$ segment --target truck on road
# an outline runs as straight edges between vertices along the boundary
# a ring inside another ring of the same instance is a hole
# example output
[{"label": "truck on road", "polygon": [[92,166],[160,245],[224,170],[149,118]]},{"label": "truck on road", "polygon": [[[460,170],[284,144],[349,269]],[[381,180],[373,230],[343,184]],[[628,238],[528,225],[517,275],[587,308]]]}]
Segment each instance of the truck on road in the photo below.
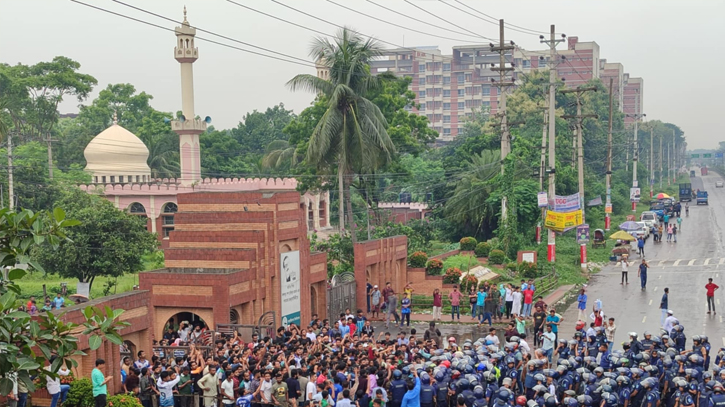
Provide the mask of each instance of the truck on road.
[{"label": "truck on road", "polygon": [[704,176],[708,175],[708,168],[705,166],[704,165],[701,169],[701,175]]},{"label": "truck on road", "polygon": [[680,183],[679,186],[679,200],[682,202],[687,202],[691,201],[692,197],[692,193],[691,184],[689,183]]},{"label": "truck on road", "polygon": [[699,205],[701,204],[708,205],[708,192],[706,191],[697,191],[696,198],[696,204]]}]

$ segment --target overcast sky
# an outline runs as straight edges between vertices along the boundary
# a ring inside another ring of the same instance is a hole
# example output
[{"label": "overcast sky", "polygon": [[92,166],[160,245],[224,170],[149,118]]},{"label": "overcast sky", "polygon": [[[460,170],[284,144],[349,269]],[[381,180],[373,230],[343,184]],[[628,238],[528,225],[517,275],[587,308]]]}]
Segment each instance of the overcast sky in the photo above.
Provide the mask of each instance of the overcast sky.
[{"label": "overcast sky", "polygon": [[[547,32],[550,24],[556,24],[556,30],[584,41],[596,41],[600,47],[600,57],[623,64],[627,73],[644,79],[644,111],[648,118],[677,124],[684,130],[690,148],[716,148],[719,140],[724,140],[719,123],[725,110],[725,82],[722,77],[725,55],[723,51],[725,1],[713,0],[687,1],[616,0],[596,1],[482,1],[462,0],[465,4],[513,24]],[[68,0],[3,0],[0,4],[0,62],[31,64],[61,55],[80,61],[82,72],[95,76],[99,83],[93,95],[110,83],[128,83],[154,96],[152,106],[163,111],[181,110],[179,66],[173,58],[175,34],[86,7]],[[234,127],[247,111],[260,110],[281,102],[298,113],[310,103],[312,95],[303,92],[291,93],[284,84],[297,73],[314,73],[314,68],[266,58],[198,40],[199,60],[194,64],[195,80],[196,114],[211,117],[216,128]],[[200,28],[296,57],[308,59],[308,47],[314,33],[244,9],[225,0],[123,0],[130,4],[179,20],[186,4],[190,23]],[[423,35],[375,21],[322,0],[278,0],[340,25],[348,25],[359,31],[397,45],[412,46],[439,46],[444,54],[450,54],[452,46],[466,43]],[[432,0],[411,0],[417,5],[482,36],[494,37],[499,34],[496,26]],[[471,41],[476,39],[425,25],[393,14],[363,0],[335,0],[354,9],[412,28],[438,35]],[[334,33],[337,28],[283,7],[269,0],[236,0],[250,7],[326,33]],[[408,15],[456,31],[463,31],[400,0],[373,0]],[[176,24],[131,9],[110,0],[80,0],[91,4],[171,28]],[[505,35],[527,49],[542,49],[537,36],[508,30]],[[61,113],[77,112],[77,101],[72,100],[62,104]],[[248,47],[201,33],[196,34],[241,47]],[[454,0],[446,0],[461,8]]]}]

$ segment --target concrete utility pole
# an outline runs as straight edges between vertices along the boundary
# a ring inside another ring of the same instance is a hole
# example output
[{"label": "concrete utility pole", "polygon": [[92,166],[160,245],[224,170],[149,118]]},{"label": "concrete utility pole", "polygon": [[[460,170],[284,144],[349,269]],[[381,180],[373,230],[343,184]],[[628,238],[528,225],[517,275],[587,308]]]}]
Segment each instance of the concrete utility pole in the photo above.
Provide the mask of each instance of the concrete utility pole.
[{"label": "concrete utility pole", "polygon": [[608,148],[607,159],[606,186],[605,224],[605,230],[610,231],[612,205],[611,198],[611,186],[612,164],[612,148],[613,108],[613,78],[610,78],[609,89],[609,108],[608,131]]},{"label": "concrete utility pole", "polygon": [[654,165],[653,142],[653,127],[650,127],[650,160],[649,171],[650,197],[651,198],[653,197],[654,175]]},{"label": "concrete utility pole", "polygon": [[[543,109],[543,122],[541,152],[541,159],[539,169],[540,192],[544,192],[544,176],[546,169],[546,159],[547,137],[548,115],[548,99],[545,99],[545,105]],[[540,244],[542,239],[541,233],[545,219],[545,208],[541,207],[541,217],[539,225],[537,226],[536,235],[537,244]]]},{"label": "concrete utility pole", "polygon": [[[635,113],[633,116],[635,120],[634,122],[633,145],[633,155],[632,159],[633,169],[633,173],[632,188],[639,188],[638,182],[637,175],[639,152],[638,141],[638,123],[641,118],[646,116],[646,114],[639,113]],[[632,200],[632,211],[636,213],[636,208],[637,202],[634,200]],[[636,111],[640,111],[637,108]]]},{"label": "concrete utility pole", "polygon": [[14,194],[13,171],[12,143],[12,132],[9,132],[7,137],[8,141],[8,147],[7,151],[8,155],[8,184],[9,202],[8,206],[10,210],[14,210]]},{"label": "concrete utility pole", "polygon": [[580,206],[582,211],[582,220],[585,224],[584,218],[585,203],[584,194],[584,179],[583,156],[583,139],[582,120],[585,118],[597,118],[597,114],[582,114],[582,107],[581,98],[583,93],[589,91],[597,91],[597,87],[577,87],[576,89],[562,90],[561,93],[574,93],[576,97],[577,113],[575,116],[564,115],[563,118],[568,119],[576,119],[575,123],[577,160],[578,174]]},{"label": "concrete utility pole", "polygon": [[662,176],[663,166],[662,162],[663,152],[663,138],[661,135],[660,138],[659,159],[659,184],[660,190],[662,187]]},{"label": "concrete utility pole", "polygon": [[668,143],[667,154],[668,172],[667,176],[668,186],[671,185],[671,181],[670,172],[671,171],[670,164],[671,163],[670,158],[670,154],[672,147],[671,143]]},{"label": "concrete utility pole", "polygon": [[[501,125],[501,172],[503,175],[504,169],[504,161],[511,149],[510,142],[510,134],[509,127],[507,122],[506,109],[507,88],[515,84],[511,81],[507,81],[507,73],[513,71],[514,67],[506,67],[505,55],[507,51],[511,51],[515,48],[512,41],[510,45],[505,45],[504,32],[504,19],[499,19],[499,45],[495,46],[491,43],[491,51],[499,53],[500,58],[499,67],[492,67],[491,70],[499,72],[499,82],[492,81],[498,89],[499,97],[499,112],[502,118]],[[507,196],[502,196],[502,220],[505,221],[507,217]]]},{"label": "concrete utility pole", "polygon": [[672,180],[673,184],[676,184],[677,168],[677,147],[675,129],[672,129],[673,142],[672,147],[673,145],[672,158]]},{"label": "concrete utility pole", "polygon": [[51,134],[48,134],[45,140],[47,142],[48,158],[48,163],[49,179],[52,180],[53,178],[53,169],[52,150],[52,143],[58,140],[52,139],[50,135]]},{"label": "concrete utility pole", "polygon": [[[549,136],[549,160],[549,188],[548,195],[550,199],[555,199],[555,116],[556,102],[555,98],[557,73],[556,70],[556,45],[565,41],[565,37],[562,33],[562,39],[556,39],[555,29],[555,25],[550,25],[550,36],[548,40],[545,40],[543,34],[540,38],[540,42],[548,44],[550,49],[549,62],[550,75],[549,82]],[[554,231],[549,231],[548,236],[547,259],[550,262],[555,262],[555,240],[556,236]]]},{"label": "concrete utility pole", "polygon": [[[578,172],[579,194],[580,209],[582,213],[582,224],[586,224],[585,215],[584,177],[583,156],[583,138],[582,119],[588,117],[597,118],[599,115],[593,114],[583,115],[581,99],[583,93],[589,91],[597,91],[596,87],[579,87],[575,89],[563,90],[560,93],[574,93],[576,97],[577,111],[576,116],[562,116],[566,119],[576,119],[575,124],[576,128],[577,162]],[[580,263],[583,270],[587,267],[586,244],[580,244]]]}]

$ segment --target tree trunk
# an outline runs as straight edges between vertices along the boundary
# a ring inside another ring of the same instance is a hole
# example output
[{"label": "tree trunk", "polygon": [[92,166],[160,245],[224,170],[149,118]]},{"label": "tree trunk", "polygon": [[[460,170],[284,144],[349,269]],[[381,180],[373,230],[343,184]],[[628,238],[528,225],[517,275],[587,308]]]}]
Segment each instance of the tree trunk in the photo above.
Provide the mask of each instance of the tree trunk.
[{"label": "tree trunk", "polygon": [[350,186],[351,177],[349,174],[345,174],[344,181],[345,193],[347,194],[347,198],[345,199],[348,219],[351,232],[351,236],[353,245],[357,243],[356,228],[355,221],[353,217],[352,205],[351,198],[351,184]]},{"label": "tree trunk", "polygon": [[344,190],[345,192],[344,181],[343,161],[344,160],[340,159],[338,167],[338,173],[339,195],[339,228],[341,235],[344,229],[344,217],[345,213],[344,204],[345,200],[344,199]]}]

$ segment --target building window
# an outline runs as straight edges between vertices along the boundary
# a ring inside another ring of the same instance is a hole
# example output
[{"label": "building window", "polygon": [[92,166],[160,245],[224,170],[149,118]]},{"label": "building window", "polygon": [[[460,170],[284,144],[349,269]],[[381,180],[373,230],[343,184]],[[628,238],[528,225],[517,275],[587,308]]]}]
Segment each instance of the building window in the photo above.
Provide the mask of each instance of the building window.
[{"label": "building window", "polygon": [[449,115],[444,115],[443,118],[443,122],[444,124],[452,122],[451,121],[451,116]]},{"label": "building window", "polygon": [[443,79],[443,85],[449,85],[451,82],[451,77],[449,76],[444,76]]},{"label": "building window", "polygon": [[433,120],[433,115],[431,114],[430,114],[426,115],[426,116],[429,122],[432,122]]},{"label": "building window", "polygon": [[472,74],[468,73],[466,74],[465,75],[465,81],[467,82],[471,82],[472,80]]},{"label": "building window", "polygon": [[93,182],[96,183],[98,183],[98,177],[96,176],[93,177]]},{"label": "building window", "polygon": [[119,183],[123,183],[124,181],[124,176],[119,176]]},{"label": "building window", "polygon": [[102,176],[102,183],[104,183],[105,185],[106,181],[106,176]]},{"label": "building window", "polygon": [[426,105],[426,109],[429,110],[434,110],[434,102],[427,102]]},{"label": "building window", "polygon": [[451,64],[449,63],[444,63],[443,66],[443,70],[444,72],[451,71]]},{"label": "building window", "polygon": [[482,86],[481,88],[483,97],[484,96],[490,96],[491,92],[491,87],[489,86]]},{"label": "building window", "polygon": [[435,114],[434,117],[434,122],[440,122],[442,118],[442,115],[440,114]]},{"label": "building window", "polygon": [[482,104],[483,106],[488,108],[489,107],[490,107],[491,102],[489,101],[486,101],[482,102]]},{"label": "building window", "polygon": [[457,106],[458,110],[463,110],[465,106],[465,102],[457,102]]},{"label": "building window", "polygon": [[443,130],[443,134],[446,135],[451,135],[451,129],[449,128],[444,128]]},{"label": "building window", "polygon": [[457,94],[460,98],[461,97],[465,95],[465,90],[463,89],[457,89]]},{"label": "building window", "polygon": [[443,103],[443,110],[450,110],[451,104],[449,103]]},{"label": "building window", "polygon": [[440,88],[434,88],[434,96],[438,97],[441,96],[442,92],[442,89]]},{"label": "building window", "polygon": [[426,91],[419,91],[419,98],[425,98],[426,96]]},{"label": "building window", "polygon": [[129,207],[129,212],[133,214],[146,214],[145,207],[141,204],[137,202],[133,202]]},{"label": "building window", "polygon": [[531,68],[531,61],[529,60],[523,60],[522,63],[523,68]]},{"label": "building window", "polygon": [[419,72],[425,72],[425,65],[426,67],[425,63],[420,63],[419,66]]},{"label": "building window", "polygon": [[443,90],[443,97],[450,97],[451,95],[451,91],[449,90]]},{"label": "building window", "polygon": [[458,73],[456,74],[457,78],[457,82],[460,83],[464,82],[465,78],[465,77],[464,73]]},{"label": "building window", "polygon": [[426,78],[424,77],[419,77],[418,80],[418,84],[421,85],[425,85],[426,83]]}]

